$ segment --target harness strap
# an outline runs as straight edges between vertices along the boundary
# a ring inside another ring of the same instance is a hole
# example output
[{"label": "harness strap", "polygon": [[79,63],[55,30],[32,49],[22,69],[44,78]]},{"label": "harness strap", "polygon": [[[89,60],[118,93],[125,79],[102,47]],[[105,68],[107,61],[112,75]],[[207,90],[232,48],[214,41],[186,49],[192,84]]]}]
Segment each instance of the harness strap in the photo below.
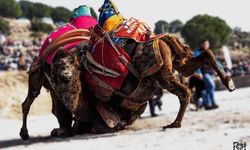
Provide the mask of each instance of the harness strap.
[{"label": "harness strap", "polygon": [[126,58],[125,56],[121,54],[117,48],[109,35],[109,33],[108,35],[105,31],[105,35],[109,41],[111,45],[119,56],[119,58],[130,71],[138,80],[141,80],[141,77],[139,73],[134,67]]}]

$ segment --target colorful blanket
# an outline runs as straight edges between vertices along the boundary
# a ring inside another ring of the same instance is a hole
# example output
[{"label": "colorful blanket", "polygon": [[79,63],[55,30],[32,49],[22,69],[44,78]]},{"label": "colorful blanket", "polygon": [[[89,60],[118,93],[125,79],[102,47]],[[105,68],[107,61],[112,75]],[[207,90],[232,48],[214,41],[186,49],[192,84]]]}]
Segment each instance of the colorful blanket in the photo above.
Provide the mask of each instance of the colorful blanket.
[{"label": "colorful blanket", "polygon": [[[39,56],[43,58],[44,54],[44,51],[46,48],[50,43],[61,35],[65,33],[74,29],[88,29],[96,25],[97,23],[96,19],[90,16],[79,16],[81,17],[73,18],[72,18],[70,23],[69,23],[64,26],[60,27],[52,32],[53,33],[50,33],[44,42],[40,50]],[[75,42],[64,46],[64,50],[67,51],[71,49],[73,47],[79,45],[80,42]],[[50,64],[53,60],[56,53],[56,51],[52,53],[45,58],[46,62]]]},{"label": "colorful blanket", "polygon": [[148,26],[144,23],[139,20],[138,20],[134,18],[130,18],[129,20],[124,21],[124,23],[119,27],[115,30],[114,37],[119,38],[123,38],[132,39],[136,41],[137,42],[141,43],[149,41],[152,35],[153,35],[151,30],[149,26]]}]

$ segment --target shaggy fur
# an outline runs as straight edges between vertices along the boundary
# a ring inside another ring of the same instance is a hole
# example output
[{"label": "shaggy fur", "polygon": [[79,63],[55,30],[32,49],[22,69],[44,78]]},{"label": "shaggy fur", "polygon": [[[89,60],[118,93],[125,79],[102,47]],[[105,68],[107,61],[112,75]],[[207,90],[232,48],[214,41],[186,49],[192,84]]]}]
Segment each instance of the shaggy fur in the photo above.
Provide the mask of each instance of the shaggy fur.
[{"label": "shaggy fur", "polygon": [[[42,86],[49,90],[51,94],[53,107],[52,108],[52,112],[58,120],[60,127],[61,128],[55,129],[50,134],[54,136],[65,137],[72,135],[72,131],[71,124],[72,126],[73,113],[78,120],[82,120],[86,122],[92,122],[94,114],[93,111],[94,109],[90,103],[88,103],[92,101],[85,101],[86,97],[82,92],[82,83],[83,83],[80,79],[80,66],[77,59],[73,58],[63,51],[59,51],[56,56],[51,66],[47,64],[43,61],[39,59],[34,60],[30,68],[29,77],[29,87],[28,94],[25,100],[22,105],[23,113],[23,124],[20,132],[20,136],[25,140],[29,138],[27,127],[27,116],[29,112],[30,107],[36,98],[40,93]],[[51,83],[46,76],[47,74],[51,80]]]}]

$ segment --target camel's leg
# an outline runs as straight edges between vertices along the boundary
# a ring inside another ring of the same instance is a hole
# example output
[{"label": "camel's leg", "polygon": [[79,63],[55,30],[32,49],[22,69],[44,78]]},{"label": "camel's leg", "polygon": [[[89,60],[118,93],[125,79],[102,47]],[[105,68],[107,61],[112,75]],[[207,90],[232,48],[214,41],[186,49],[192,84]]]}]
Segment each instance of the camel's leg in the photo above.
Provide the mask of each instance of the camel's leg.
[{"label": "camel's leg", "polygon": [[72,115],[71,113],[65,106],[58,98],[54,91],[51,91],[52,102],[53,106],[52,108],[52,112],[56,117],[59,123],[59,128],[56,128],[52,130],[51,134],[52,136],[61,137],[67,137],[71,136],[71,131],[72,119]]},{"label": "camel's leg", "polygon": [[34,61],[29,69],[32,70],[29,74],[28,89],[28,94],[25,100],[22,104],[23,120],[23,122],[22,127],[20,131],[20,135],[23,140],[27,140],[29,137],[28,131],[27,128],[27,116],[29,112],[30,108],[30,107],[34,101],[36,97],[40,94],[40,90],[41,90],[45,77],[44,79],[44,75],[41,69],[42,68],[35,68]]},{"label": "camel's leg", "polygon": [[189,60],[188,60],[186,64],[179,67],[177,67],[178,71],[185,76],[189,76],[193,74],[195,71],[201,67],[206,64],[210,66],[213,70],[214,69],[222,81],[224,85],[228,88],[229,91],[234,91],[235,89],[235,87],[233,81],[230,77],[225,74],[225,72],[220,69],[219,68],[216,63],[214,54],[213,53],[210,49],[203,52],[197,57],[193,57]]},{"label": "camel's leg", "polygon": [[158,73],[156,75],[162,87],[166,89],[170,92],[178,96],[180,102],[180,106],[178,114],[174,122],[171,124],[162,128],[168,128],[177,128],[181,127],[181,123],[187,107],[190,101],[191,95],[189,88],[179,82],[174,76],[172,72],[172,66],[171,51],[170,49],[164,42],[160,41],[159,44],[160,49],[161,53],[164,63],[162,67]]}]

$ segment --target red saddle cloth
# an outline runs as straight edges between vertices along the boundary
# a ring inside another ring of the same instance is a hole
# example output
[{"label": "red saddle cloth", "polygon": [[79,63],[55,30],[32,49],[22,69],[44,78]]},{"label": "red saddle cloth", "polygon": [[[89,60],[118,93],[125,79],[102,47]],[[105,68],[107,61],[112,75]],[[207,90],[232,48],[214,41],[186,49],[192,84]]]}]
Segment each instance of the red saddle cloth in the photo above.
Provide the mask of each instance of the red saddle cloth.
[{"label": "red saddle cloth", "polygon": [[133,39],[134,40],[137,42],[142,43],[144,43],[150,40],[153,35],[153,33],[148,25],[144,23],[139,20],[134,18],[130,18],[129,20],[124,21],[122,25],[115,30],[114,37],[121,38]]},{"label": "red saddle cloth", "polygon": [[[101,82],[98,81],[95,77],[99,78],[100,80],[111,87],[116,90],[119,90],[121,87],[123,82],[127,75],[129,71],[127,67],[120,61],[118,53],[115,50],[111,45],[107,38],[106,38],[103,30],[97,25],[93,30],[92,28],[92,34],[90,40],[90,45],[92,49],[92,55],[95,60],[96,61],[102,65],[119,73],[120,73],[120,76],[115,78],[96,73],[91,74],[90,72],[86,71],[84,75],[85,80],[90,88],[98,98],[101,98],[102,100],[106,100],[110,98],[113,94],[113,91],[103,87]],[[116,45],[117,48],[121,54],[125,56],[127,60],[131,62],[131,58],[129,56],[123,49]]]}]

